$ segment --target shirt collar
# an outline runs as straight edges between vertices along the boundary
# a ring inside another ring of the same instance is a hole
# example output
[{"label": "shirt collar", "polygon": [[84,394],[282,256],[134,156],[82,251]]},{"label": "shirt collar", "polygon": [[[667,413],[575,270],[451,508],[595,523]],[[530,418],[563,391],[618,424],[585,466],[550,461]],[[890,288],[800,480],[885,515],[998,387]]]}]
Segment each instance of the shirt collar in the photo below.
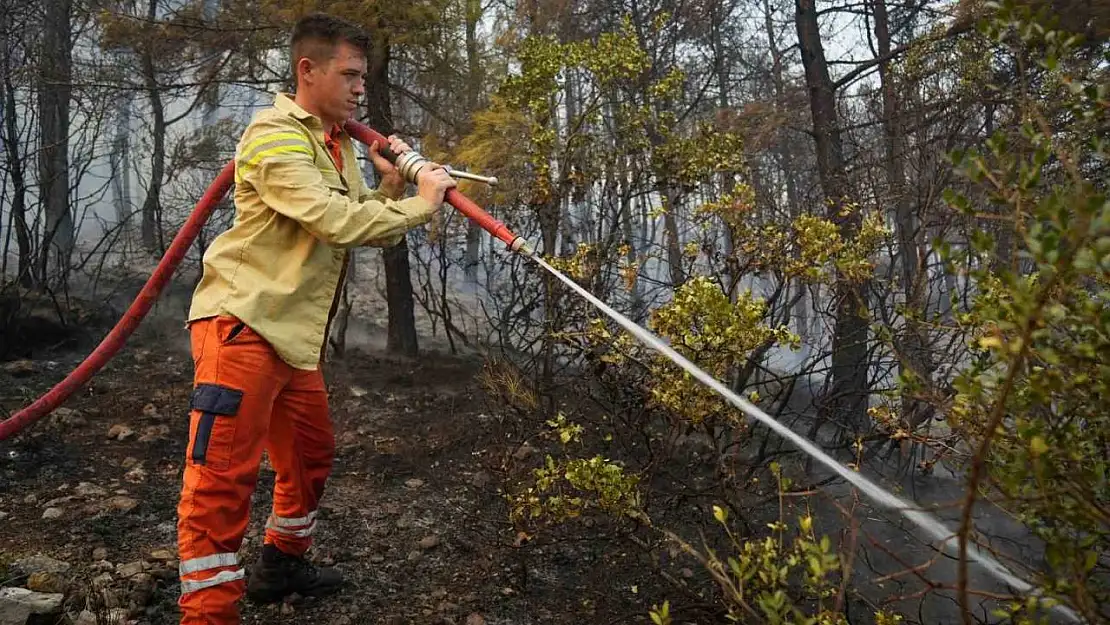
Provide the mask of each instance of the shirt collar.
[{"label": "shirt collar", "polygon": [[309,112],[295,102],[293,93],[279,92],[275,98],[275,106],[281,111],[288,114],[301,121],[311,120],[315,123],[316,127],[322,130],[329,136],[334,139],[338,139],[345,135],[345,129],[341,124],[337,124],[330,129],[324,129],[322,120],[317,116]]}]

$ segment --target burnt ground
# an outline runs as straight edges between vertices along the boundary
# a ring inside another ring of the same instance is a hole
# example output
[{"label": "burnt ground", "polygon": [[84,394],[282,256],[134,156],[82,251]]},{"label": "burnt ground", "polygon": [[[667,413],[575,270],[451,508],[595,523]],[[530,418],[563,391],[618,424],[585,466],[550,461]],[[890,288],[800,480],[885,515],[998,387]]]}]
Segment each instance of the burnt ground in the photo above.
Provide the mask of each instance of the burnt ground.
[{"label": "burnt ground", "polygon": [[[499,489],[508,471],[523,464],[540,465],[540,455],[524,453],[509,436],[503,419],[476,388],[477,360],[428,351],[417,361],[390,358],[378,352],[354,350],[327,370],[338,449],[334,471],[322,505],[313,558],[339,567],[349,580],[344,594],[330,598],[292,601],[280,606],[242,605],[245,623],[648,623],[650,584],[634,566],[621,567],[622,545],[601,535],[565,546],[518,545]],[[69,587],[65,606],[74,613],[129,609],[134,623],[176,624],[175,508],[187,437],[186,408],[193,375],[182,332],[140,333],[62,409],[32,425],[25,433],[0,445],[0,565],[40,553],[73,565],[61,582]],[[6,363],[0,373],[0,407],[10,414],[39,396],[71,370],[87,351]],[[240,556],[248,563],[256,556],[274,476],[264,462],[252,509],[252,526]],[[115,590],[114,599],[101,599],[104,587]],[[4,585],[23,585],[26,579],[11,578]]]},{"label": "burnt ground", "polygon": [[[243,602],[243,623],[350,623],[496,625],[650,623],[649,609],[668,599],[677,624],[721,622],[718,599],[705,592],[712,584],[699,564],[675,551],[656,549],[657,536],[639,536],[603,518],[577,520],[563,531],[549,531],[521,544],[502,492],[542,463],[546,451],[559,455],[558,444],[534,439],[543,421],[521,423],[517,414],[484,393],[478,381],[482,357],[451,355],[418,313],[423,355],[414,361],[384,355],[384,295],[368,287],[359,294],[346,357],[329,363],[327,372],[337,443],[335,468],[322,504],[312,558],[341,568],[349,582],[342,595],[265,607]],[[188,287],[174,297],[165,297],[116,357],[61,408],[0,445],[0,577],[0,585],[64,592],[66,616],[50,623],[176,625],[176,504],[186,444],[192,371],[184,320]],[[860,543],[852,584],[867,596],[849,599],[850,622],[868,622],[874,606],[889,603],[916,623],[951,623],[960,621],[952,593],[928,592],[918,574],[893,576],[898,572],[924,567],[943,584],[954,581],[956,568],[893,514],[862,505],[856,513],[863,526],[857,538],[838,510],[860,500],[850,489],[834,484],[821,489],[823,496],[790,502],[789,520],[804,508],[813,512],[818,533]],[[5,415],[25,407],[66,376],[93,348],[119,315],[105,313],[75,337],[30,349],[31,359],[0,362],[0,409]],[[885,484],[923,504],[934,506],[950,528],[956,525],[961,487],[959,474]],[[675,497],[669,526],[696,543],[706,523],[683,527],[682,518],[711,519],[712,498],[700,495],[697,479]],[[976,514],[978,528],[997,537],[995,546],[1014,553],[1008,564],[1037,561],[1017,545],[1027,540],[1024,530],[1003,514]],[[274,476],[264,462],[252,507],[252,523],[240,556],[247,565],[256,558]],[[39,553],[70,565],[53,579],[26,575],[18,561]],[[777,504],[761,495],[741,512],[750,527],[761,528],[778,516]],[[972,581],[990,591],[1002,591],[973,568]],[[984,604],[977,609],[979,622],[997,622]],[[573,383],[567,390],[568,401],[583,400]],[[681,468],[671,476],[686,482]]]}]

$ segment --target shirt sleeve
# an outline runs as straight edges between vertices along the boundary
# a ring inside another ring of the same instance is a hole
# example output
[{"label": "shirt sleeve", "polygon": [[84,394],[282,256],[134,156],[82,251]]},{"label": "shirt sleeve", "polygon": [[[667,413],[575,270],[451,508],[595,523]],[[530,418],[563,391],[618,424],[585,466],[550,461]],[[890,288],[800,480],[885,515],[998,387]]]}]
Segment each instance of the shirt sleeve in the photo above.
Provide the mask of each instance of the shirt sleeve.
[{"label": "shirt sleeve", "polygon": [[[370,188],[366,183],[364,177],[360,174],[357,181],[359,188],[358,198],[360,202],[372,201],[385,202],[394,201],[378,190]],[[367,241],[364,245],[372,247],[392,247],[398,245],[406,234],[400,233],[393,236]]]},{"label": "shirt sleeve", "polygon": [[[400,239],[407,231],[430,221],[436,208],[419,196],[394,201],[374,192],[358,194],[358,200],[354,200],[327,186],[315,162],[315,150],[303,130],[276,120],[257,121],[239,144],[235,160],[237,182],[248,184],[265,204],[280,214],[295,220],[315,236],[333,246],[345,248],[377,244]],[[365,188],[364,181],[359,180],[360,187]]]}]

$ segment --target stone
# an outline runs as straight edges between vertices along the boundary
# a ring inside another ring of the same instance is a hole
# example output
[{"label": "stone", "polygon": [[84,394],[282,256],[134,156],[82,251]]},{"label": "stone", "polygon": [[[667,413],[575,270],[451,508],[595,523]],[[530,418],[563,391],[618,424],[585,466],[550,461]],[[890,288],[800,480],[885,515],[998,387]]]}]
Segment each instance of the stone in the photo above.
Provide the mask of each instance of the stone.
[{"label": "stone", "polygon": [[418,478],[413,478],[405,481],[405,486],[411,489],[416,489],[424,486],[425,482]]},{"label": "stone", "polygon": [[36,505],[38,502],[38,497],[36,493],[30,493],[23,500],[25,504],[32,505]]},{"label": "stone", "polygon": [[530,443],[525,442],[515,451],[513,455],[516,460],[525,460],[537,451]]},{"label": "stone", "polygon": [[121,495],[119,496],[115,496],[108,500],[107,504],[110,509],[121,512],[128,513],[137,507],[140,503],[135,499]]},{"label": "stone", "polygon": [[35,373],[36,368],[32,360],[25,359],[21,359],[6,363],[2,367],[4,372],[14,377],[24,377]]},{"label": "stone", "polygon": [[98,625],[96,615],[92,612],[88,610],[83,610],[74,622],[74,625]]},{"label": "stone", "polygon": [[0,521],[4,520],[10,516],[7,512],[0,510]]},{"label": "stone", "polygon": [[146,417],[158,417],[159,412],[156,406],[151,403],[149,403],[144,406],[143,411],[143,415]]},{"label": "stone", "polygon": [[421,552],[417,550],[414,550],[409,553],[407,557],[408,561],[413,562],[419,560],[422,556]]},{"label": "stone", "polygon": [[177,559],[175,553],[169,549],[158,549],[150,552],[150,559],[157,561],[168,561]]},{"label": "stone", "polygon": [[8,587],[0,589],[0,625],[23,625],[31,615],[53,615],[61,612],[64,596],[60,593],[43,593],[17,587]]},{"label": "stone", "polygon": [[68,583],[60,574],[42,571],[31,573],[26,582],[26,587],[33,591],[43,593],[55,593],[66,594]]},{"label": "stone", "polygon": [[141,466],[136,466],[125,474],[124,479],[129,482],[134,483],[139,483],[144,482],[148,475],[145,469]]},{"label": "stone", "polygon": [[486,625],[486,621],[483,615],[476,613],[471,613],[467,618],[464,625]]},{"label": "stone", "polygon": [[108,552],[106,548],[102,547],[98,547],[93,549],[92,554],[92,560],[99,561],[106,560],[108,556]]},{"label": "stone", "polygon": [[86,482],[80,482],[74,491],[76,495],[84,497],[103,497],[107,495],[107,491],[102,487]]},{"label": "stone", "polygon": [[427,550],[432,549],[436,547],[440,544],[441,540],[439,536],[435,534],[430,534],[432,535],[427,536],[419,541],[419,546],[423,549]]},{"label": "stone", "polygon": [[60,574],[68,573],[72,567],[69,563],[41,554],[37,554],[32,556],[19,559],[11,563],[12,572],[17,575],[23,575],[28,576],[34,573],[41,572]]},{"label": "stone", "polygon": [[113,577],[109,572],[104,572],[92,579],[91,584],[94,589],[100,591],[108,588],[115,582]]},{"label": "stone", "polygon": [[139,560],[124,564],[118,564],[116,567],[116,572],[120,577],[125,578],[135,577],[136,576],[147,571],[150,566],[145,561]]},{"label": "stone", "polygon": [[149,443],[164,438],[169,435],[170,429],[168,425],[163,424],[161,425],[151,426],[144,428],[142,436],[138,440],[143,443]]},{"label": "stone", "polygon": [[44,510],[42,514],[41,518],[45,520],[53,520],[60,519],[64,515],[64,511],[61,508],[51,507]]},{"label": "stone", "polygon": [[123,424],[114,424],[109,430],[107,434],[107,438],[122,441],[126,440],[134,436],[135,434],[134,430],[128,426]]},{"label": "stone", "polygon": [[45,508],[61,507],[61,506],[74,500],[77,497],[71,496],[61,496],[63,497],[58,497],[47,502],[42,506]]}]

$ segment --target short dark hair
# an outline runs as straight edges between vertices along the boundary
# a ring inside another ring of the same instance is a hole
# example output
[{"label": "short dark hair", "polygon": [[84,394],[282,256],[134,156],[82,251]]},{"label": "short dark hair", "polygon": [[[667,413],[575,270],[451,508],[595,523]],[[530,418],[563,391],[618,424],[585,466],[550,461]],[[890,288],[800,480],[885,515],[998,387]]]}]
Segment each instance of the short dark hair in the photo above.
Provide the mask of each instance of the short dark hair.
[{"label": "short dark hair", "polygon": [[359,25],[349,20],[325,13],[315,12],[304,16],[298,20],[293,29],[291,39],[291,65],[293,85],[297,82],[296,67],[300,58],[307,57],[318,63],[322,63],[332,58],[339,43],[344,42],[354,46],[368,56],[371,46],[371,38]]}]

